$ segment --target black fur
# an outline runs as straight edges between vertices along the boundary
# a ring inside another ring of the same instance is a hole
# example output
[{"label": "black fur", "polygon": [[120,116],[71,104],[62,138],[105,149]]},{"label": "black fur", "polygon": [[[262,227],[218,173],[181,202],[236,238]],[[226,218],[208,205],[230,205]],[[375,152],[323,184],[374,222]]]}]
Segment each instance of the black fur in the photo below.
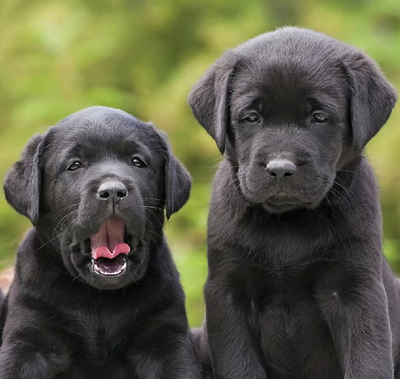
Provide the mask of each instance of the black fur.
[{"label": "black fur", "polygon": [[324,35],[299,28],[285,28],[257,37],[226,53],[211,67],[194,87],[188,100],[197,119],[216,141],[219,148],[226,153],[215,178],[208,223],[208,254],[209,272],[205,290],[207,325],[203,333],[196,332],[196,340],[204,361],[213,366],[216,379],[400,379],[400,288],[382,253],[382,223],[376,182],[371,168],[360,152],[387,120],[396,101],[396,93],[373,61],[360,51]]},{"label": "black fur", "polygon": [[[7,310],[0,356],[0,379],[29,379],[172,378],[200,378],[200,372],[191,341],[179,277],[163,234],[164,212],[169,216],[180,209],[188,199],[191,183],[189,174],[172,153],[166,138],[153,127],[122,111],[103,107],[92,107],[74,114],[61,121],[44,135],[34,137],[27,146],[20,161],[15,164],[7,176],[4,187],[8,201],[16,210],[30,218],[34,225],[18,248],[15,277],[6,301]],[[121,275],[109,277],[99,275],[93,268],[89,237],[97,232],[104,220],[112,216],[124,220],[126,242],[132,249],[127,257],[126,269]],[[121,183],[126,187],[129,195],[118,202],[100,198],[100,186],[111,181]],[[133,156],[141,158],[147,166],[137,168],[132,161]],[[81,161],[82,167],[73,171],[66,169],[74,161]]]},{"label": "black fur", "polygon": [[4,295],[1,289],[0,290],[0,341],[2,336],[3,322],[3,309],[4,299]]}]

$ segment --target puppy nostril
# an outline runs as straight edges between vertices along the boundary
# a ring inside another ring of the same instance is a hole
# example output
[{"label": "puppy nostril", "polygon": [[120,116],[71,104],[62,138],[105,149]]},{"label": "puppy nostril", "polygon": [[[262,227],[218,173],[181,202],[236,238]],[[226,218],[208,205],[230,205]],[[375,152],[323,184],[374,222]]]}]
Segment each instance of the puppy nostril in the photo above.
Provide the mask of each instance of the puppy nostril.
[{"label": "puppy nostril", "polygon": [[266,170],[271,177],[277,178],[279,179],[286,178],[290,177],[294,175],[297,169],[297,168],[295,164],[289,160],[285,159],[272,159],[266,166]]},{"label": "puppy nostril", "polygon": [[97,192],[98,198],[102,200],[112,201],[116,204],[121,200],[128,196],[128,190],[122,182],[118,181],[111,180],[101,184]]},{"label": "puppy nostril", "polygon": [[109,193],[106,191],[99,191],[99,195],[102,199],[106,199],[109,198]]},{"label": "puppy nostril", "polygon": [[123,198],[127,195],[127,191],[123,190],[119,190],[121,191],[118,191],[117,195],[119,198]]}]

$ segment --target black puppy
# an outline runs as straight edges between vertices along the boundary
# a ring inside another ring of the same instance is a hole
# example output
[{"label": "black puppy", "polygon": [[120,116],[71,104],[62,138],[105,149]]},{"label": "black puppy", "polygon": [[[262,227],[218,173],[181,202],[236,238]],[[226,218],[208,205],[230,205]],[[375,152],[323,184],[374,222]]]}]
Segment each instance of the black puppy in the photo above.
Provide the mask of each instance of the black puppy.
[{"label": "black puppy", "polygon": [[217,379],[385,379],[400,378],[400,287],[382,254],[382,225],[376,182],[371,168],[362,154],[362,149],[387,120],[396,101],[396,93],[373,61],[360,51],[324,35],[299,28],[286,28],[257,37],[226,53],[211,67],[194,87],[189,98],[189,103],[197,119],[216,141],[220,151],[226,154],[215,177],[208,226],[208,251],[209,273],[205,289],[207,328],[212,361]]},{"label": "black puppy", "polygon": [[24,150],[21,161],[14,164],[6,179],[4,187],[7,200],[19,212],[28,217],[34,225],[18,248],[15,277],[7,298],[7,311],[0,354],[0,379],[106,379],[201,378],[191,342],[184,303],[184,294],[162,230],[165,208],[167,217],[181,208],[188,199],[191,183],[188,173],[173,155],[164,136],[153,127],[122,111],[104,107],[92,107],[74,114],[61,121],[44,135],[34,137]]}]

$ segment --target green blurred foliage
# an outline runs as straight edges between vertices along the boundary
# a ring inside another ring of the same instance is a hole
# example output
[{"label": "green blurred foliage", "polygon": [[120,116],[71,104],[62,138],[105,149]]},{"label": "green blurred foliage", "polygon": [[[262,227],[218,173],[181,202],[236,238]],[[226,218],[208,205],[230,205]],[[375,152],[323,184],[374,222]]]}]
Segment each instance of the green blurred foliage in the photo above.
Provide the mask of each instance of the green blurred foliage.
[{"label": "green blurred foliage", "polygon": [[[211,63],[226,50],[252,37],[281,26],[296,25],[315,29],[363,49],[378,61],[392,83],[400,89],[400,2],[396,0],[303,0],[132,0],[0,0],[0,175],[1,179],[32,134],[37,133],[73,112],[91,105],[105,105],[123,109],[146,121],[150,120],[169,134],[175,152],[193,174],[194,184],[190,202],[168,224],[166,229],[187,295],[187,304],[191,325],[201,324],[204,310],[201,290],[206,277],[206,250],[205,246],[207,207],[210,190],[209,183],[220,158],[213,142],[195,121],[186,103],[186,98],[191,86]],[[400,272],[400,149],[400,107],[396,108],[388,123],[369,146],[368,153],[379,177],[385,226],[386,253],[393,267]],[[0,265],[12,264],[16,245],[30,224],[8,206],[2,193],[0,199]]]}]

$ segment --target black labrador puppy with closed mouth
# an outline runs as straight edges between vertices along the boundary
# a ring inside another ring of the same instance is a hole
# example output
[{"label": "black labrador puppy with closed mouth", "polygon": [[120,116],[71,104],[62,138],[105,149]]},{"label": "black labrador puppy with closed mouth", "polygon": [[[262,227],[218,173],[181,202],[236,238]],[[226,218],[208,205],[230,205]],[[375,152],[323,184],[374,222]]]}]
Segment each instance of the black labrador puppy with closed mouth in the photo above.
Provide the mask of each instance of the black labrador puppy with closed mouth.
[{"label": "black labrador puppy with closed mouth", "polygon": [[208,337],[211,361],[217,379],[400,379],[400,287],[382,253],[382,223],[376,183],[372,170],[362,153],[364,147],[386,122],[396,101],[396,93],[375,63],[359,50],[319,33],[299,28],[284,28],[255,38],[224,54],[193,87],[188,101],[196,118],[215,140],[224,158],[215,177],[208,223],[208,254],[209,272],[205,289],[207,332],[197,338],[206,355]]},{"label": "black labrador puppy with closed mouth", "polygon": [[0,356],[0,379],[133,379],[200,378],[200,371],[194,353],[185,310],[183,290],[162,230],[165,211],[168,218],[182,207],[188,198],[191,184],[189,174],[172,153],[166,138],[152,126],[122,111],[105,107],[92,107],[76,113],[62,120],[45,134],[33,137],[24,150],[22,157],[8,173],[4,186],[7,200],[16,210],[30,219],[33,226],[18,248],[15,277],[5,303],[5,321]]}]

